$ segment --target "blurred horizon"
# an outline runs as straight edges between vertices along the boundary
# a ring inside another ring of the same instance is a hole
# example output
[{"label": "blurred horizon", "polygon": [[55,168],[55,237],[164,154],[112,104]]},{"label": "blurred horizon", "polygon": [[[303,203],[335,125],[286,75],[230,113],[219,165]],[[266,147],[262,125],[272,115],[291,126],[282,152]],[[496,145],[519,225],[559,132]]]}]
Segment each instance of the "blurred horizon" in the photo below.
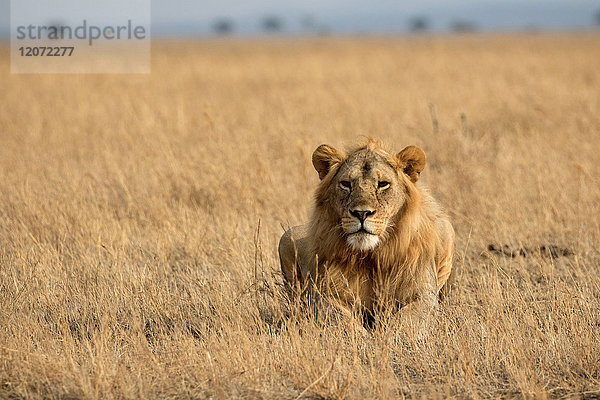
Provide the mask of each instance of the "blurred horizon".
[{"label": "blurred horizon", "polygon": [[[230,36],[246,37],[265,35],[325,35],[432,33],[476,31],[490,32],[547,31],[590,30],[600,26],[600,3],[580,0],[554,0],[539,2],[520,0],[505,1],[491,0],[457,0],[450,5],[442,0],[426,0],[404,4],[397,1],[382,0],[374,6],[357,0],[340,1],[292,0],[283,3],[272,0],[255,0],[241,4],[228,0],[208,0],[201,3],[191,0],[181,0],[175,4],[166,0],[152,0],[152,38]],[[10,32],[10,0],[0,0],[0,35],[6,37]],[[67,22],[70,16],[64,16]]]}]

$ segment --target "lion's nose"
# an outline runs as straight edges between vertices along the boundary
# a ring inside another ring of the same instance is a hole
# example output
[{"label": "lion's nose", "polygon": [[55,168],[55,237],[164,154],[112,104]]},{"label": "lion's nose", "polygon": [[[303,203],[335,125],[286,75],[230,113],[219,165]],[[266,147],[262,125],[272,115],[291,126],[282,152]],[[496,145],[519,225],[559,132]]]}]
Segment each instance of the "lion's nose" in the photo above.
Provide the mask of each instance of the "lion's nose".
[{"label": "lion's nose", "polygon": [[350,210],[350,214],[355,217],[359,219],[361,223],[365,221],[367,217],[371,216],[371,215],[375,214],[375,210]]}]

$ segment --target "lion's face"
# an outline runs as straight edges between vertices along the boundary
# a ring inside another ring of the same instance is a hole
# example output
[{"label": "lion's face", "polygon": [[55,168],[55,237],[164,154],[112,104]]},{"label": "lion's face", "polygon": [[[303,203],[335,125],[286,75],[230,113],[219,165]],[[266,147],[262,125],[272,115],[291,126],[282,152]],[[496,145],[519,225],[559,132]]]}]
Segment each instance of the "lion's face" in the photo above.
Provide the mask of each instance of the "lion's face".
[{"label": "lion's face", "polygon": [[382,156],[366,150],[352,154],[341,166],[332,182],[330,197],[339,216],[342,229],[350,246],[358,250],[364,251],[374,249],[379,243],[381,237],[390,226],[390,220],[401,208],[406,194],[405,189],[405,184],[391,165]]},{"label": "lion's face", "polygon": [[327,145],[321,145],[313,155],[313,162],[322,180],[327,178],[325,192],[327,203],[336,217],[341,230],[331,230],[342,235],[349,246],[354,250],[364,252],[375,249],[385,238],[394,225],[395,217],[402,209],[410,193],[409,186],[414,184],[425,164],[425,155],[422,150],[414,146],[408,147],[394,157],[379,148],[366,147],[353,152],[347,156]]}]

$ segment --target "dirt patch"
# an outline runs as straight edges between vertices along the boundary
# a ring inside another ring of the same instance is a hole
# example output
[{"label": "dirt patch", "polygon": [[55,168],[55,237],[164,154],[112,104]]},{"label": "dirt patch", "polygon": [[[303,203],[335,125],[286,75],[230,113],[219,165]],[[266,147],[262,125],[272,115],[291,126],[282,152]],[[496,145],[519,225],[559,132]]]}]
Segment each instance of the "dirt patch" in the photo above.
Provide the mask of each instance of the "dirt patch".
[{"label": "dirt patch", "polygon": [[502,256],[514,258],[518,256],[523,257],[534,255],[541,255],[541,256],[555,259],[560,257],[571,256],[575,254],[574,251],[568,248],[559,246],[552,244],[546,244],[533,247],[512,247],[506,244],[502,245],[494,244],[489,244],[487,249],[491,252]]}]

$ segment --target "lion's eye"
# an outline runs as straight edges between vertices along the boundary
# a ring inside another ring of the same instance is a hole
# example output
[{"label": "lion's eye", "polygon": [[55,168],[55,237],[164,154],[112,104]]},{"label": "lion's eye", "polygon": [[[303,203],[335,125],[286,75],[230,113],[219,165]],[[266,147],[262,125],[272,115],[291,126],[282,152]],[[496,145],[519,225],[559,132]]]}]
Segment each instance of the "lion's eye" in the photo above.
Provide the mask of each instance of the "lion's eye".
[{"label": "lion's eye", "polygon": [[348,181],[341,181],[340,184],[341,187],[345,189],[348,189],[348,191],[351,187],[351,183]]},{"label": "lion's eye", "polygon": [[378,188],[381,189],[387,189],[390,185],[390,183],[386,181],[382,181],[378,182]]}]

